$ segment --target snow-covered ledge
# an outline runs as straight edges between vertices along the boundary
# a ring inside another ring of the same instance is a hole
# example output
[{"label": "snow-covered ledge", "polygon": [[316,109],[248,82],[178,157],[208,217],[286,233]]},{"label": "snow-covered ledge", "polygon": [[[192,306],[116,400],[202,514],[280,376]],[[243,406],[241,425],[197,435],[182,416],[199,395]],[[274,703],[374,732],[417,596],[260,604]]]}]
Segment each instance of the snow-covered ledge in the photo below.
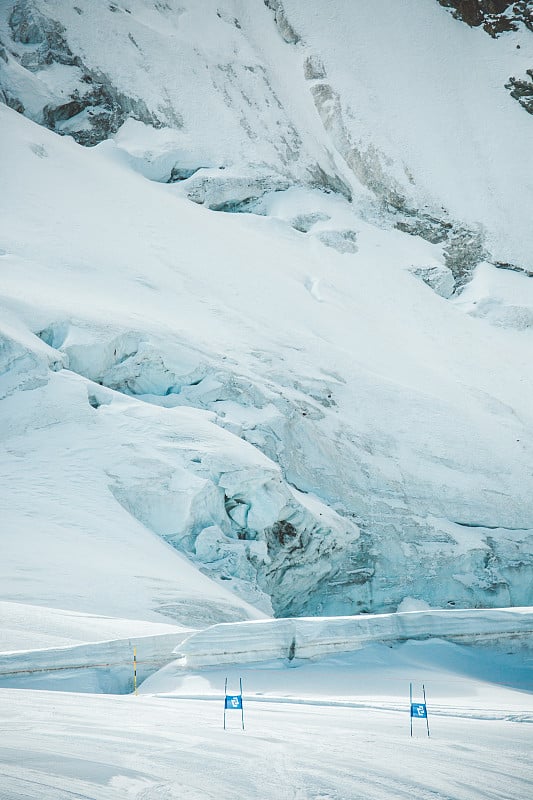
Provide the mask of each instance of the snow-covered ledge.
[{"label": "snow-covered ledge", "polygon": [[511,609],[492,609],[430,610],[389,614],[323,618],[294,618],[218,624],[187,637],[174,651],[182,661],[183,666],[190,668],[232,663],[251,663],[277,659],[314,658],[334,653],[351,652],[373,642],[396,643],[410,639],[422,640],[432,638],[444,639],[455,643],[498,646],[505,645],[506,649],[533,649],[533,608],[515,608]]}]

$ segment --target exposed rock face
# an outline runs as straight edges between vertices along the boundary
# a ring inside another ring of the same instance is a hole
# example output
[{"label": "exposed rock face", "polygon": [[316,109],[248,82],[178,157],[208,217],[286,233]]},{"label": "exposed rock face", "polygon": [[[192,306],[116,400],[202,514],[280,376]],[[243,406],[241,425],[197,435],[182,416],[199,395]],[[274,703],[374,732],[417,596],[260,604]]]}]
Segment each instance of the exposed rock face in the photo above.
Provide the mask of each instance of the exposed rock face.
[{"label": "exposed rock face", "polygon": [[[6,65],[12,59],[38,79],[37,73],[57,63],[71,69],[74,75],[79,76],[78,82],[79,88],[74,88],[66,102],[63,94],[59,92],[43,105],[40,113],[29,115],[61,135],[68,134],[82,145],[92,146],[110,137],[124,122],[129,116],[156,127],[164,125],[162,115],[151,112],[142,100],[130,97],[115,88],[108,76],[86,66],[81,58],[73,53],[67,41],[65,27],[42,13],[33,0],[17,0],[9,17],[9,24],[13,42],[28,46],[17,56],[14,49],[9,55],[5,47],[0,47],[0,56]],[[24,104],[8,87],[4,89],[5,102],[20,113],[25,113]],[[179,124],[179,119],[174,118],[173,122]]]},{"label": "exposed rock face", "polygon": [[363,149],[358,143],[353,141],[345,122],[339,94],[329,82],[321,81],[311,84],[311,92],[319,115],[326,130],[330,135],[335,146],[353,172],[361,183],[368,188],[384,201],[395,208],[403,208],[406,202],[402,189],[392,176],[388,174],[382,158],[377,150],[370,145]]},{"label": "exposed rock face", "polygon": [[[70,101],[59,106],[47,105],[43,110],[43,120],[45,125],[59,134],[69,134],[81,145],[92,146],[107,139],[118,130],[129,116],[158,128],[163,126],[163,122],[148,110],[147,106],[142,100],[131,98],[116,90],[105,75],[92,75],[86,70],[83,80],[90,88],[82,94],[75,90]],[[82,123],[78,129],[75,122],[82,122],[81,115],[89,123],[87,128]],[[62,124],[72,120],[72,127]]]},{"label": "exposed rock face", "polygon": [[484,246],[484,239],[483,232],[460,227],[455,229],[447,241],[444,249],[445,263],[452,273],[457,287],[461,287],[468,281],[473,270],[478,264],[487,259],[489,255]]},{"label": "exposed rock face", "polygon": [[327,76],[323,62],[318,56],[312,54],[305,59],[304,66],[304,76],[306,80],[325,80]]},{"label": "exposed rock face", "polygon": [[[25,110],[24,104],[6,88],[0,87],[0,102],[2,102],[19,113],[24,114]],[[10,62],[5,49],[0,46],[0,58],[6,63]]]},{"label": "exposed rock face", "polygon": [[[391,212],[398,219],[395,223],[396,228],[412,235],[419,236],[434,244],[446,243],[444,251],[446,266],[454,276],[456,290],[464,285],[475,267],[489,255],[485,248],[483,231],[469,229],[457,221],[431,216],[412,205],[397,180],[390,174],[384,159],[377,149],[369,146],[364,150],[351,136],[345,120],[340,97],[328,81],[315,80],[314,76],[323,74],[324,70],[316,59],[307,59],[306,77],[311,81],[311,91],[318,112],[337,149],[361,183],[370,189],[387,212]],[[343,252],[355,252],[356,245],[338,242],[333,246],[330,241],[326,242]],[[345,247],[355,247],[349,250]]]},{"label": "exposed rock face", "polygon": [[504,31],[518,30],[518,24],[523,23],[533,31],[533,5],[530,0],[523,0],[519,2],[509,2],[509,0],[437,0],[441,5],[448,8],[453,8],[455,17],[462,20],[472,27],[476,27],[482,25],[486,32],[495,37]]},{"label": "exposed rock face", "polygon": [[[437,0],[441,5],[454,9],[454,17],[462,20],[471,26],[476,27],[482,25],[485,31],[494,38],[505,31],[517,31],[521,23],[533,32],[533,0],[522,0],[518,2],[508,2],[508,0]],[[511,76],[505,86],[511,94],[529,114],[533,114],[533,70],[526,70],[529,78],[521,79]]]},{"label": "exposed rock face", "polygon": [[452,292],[448,291],[449,275],[453,276],[454,289],[458,290],[468,282],[473,271],[478,264],[491,257],[486,247],[484,230],[469,228],[456,221],[436,218],[423,213],[404,214],[395,224],[396,228],[412,235],[418,236],[434,244],[444,244],[443,250],[445,266],[443,274],[447,276],[442,285],[440,276],[435,282],[435,271],[427,273],[428,281],[424,271],[414,272],[440,294],[449,297]]},{"label": "exposed rock face", "polygon": [[[444,270],[412,271],[442,296],[449,297],[453,290],[458,290],[468,282],[473,271],[478,264],[490,257],[485,245],[484,233],[481,229],[475,230],[448,219],[439,219],[423,213],[405,215],[394,224],[396,228],[412,235],[418,236],[434,244],[444,244],[443,250],[445,265]],[[452,277],[453,288],[450,292],[449,278]]]},{"label": "exposed rock face", "polygon": [[[443,251],[445,268],[441,271],[413,271],[440,295],[448,297],[453,293],[449,289],[449,277],[453,277],[453,290],[458,291],[469,281],[476,266],[491,258],[485,242],[485,232],[480,228],[476,229],[463,225],[456,221],[442,220],[423,214],[417,214],[401,218],[395,227],[413,235],[417,235],[434,244],[443,244]],[[515,267],[516,271],[524,272],[523,268]]]},{"label": "exposed rock face", "polygon": [[471,26],[479,26],[485,21],[487,17],[496,14],[502,14],[512,3],[507,0],[439,0],[440,4],[454,9],[454,17],[461,19]]},{"label": "exposed rock face", "polygon": [[38,65],[49,64],[55,61],[65,64],[74,64],[76,60],[67,45],[64,38],[64,28],[58,23],[46,17],[39,11],[31,0],[19,0],[15,4],[9,18],[9,25],[11,29],[14,41],[24,44],[40,45],[40,47],[24,65],[28,68],[34,68]]},{"label": "exposed rock face", "polygon": [[453,228],[453,223],[423,214],[418,214],[415,216],[407,216],[395,223],[396,228],[412,235],[420,236],[433,244],[437,244],[446,241]]},{"label": "exposed rock face", "polygon": [[511,77],[505,87],[510,90],[511,96],[518,101],[521,105],[528,113],[533,114],[533,68],[526,71],[530,79],[522,79],[522,80]]}]

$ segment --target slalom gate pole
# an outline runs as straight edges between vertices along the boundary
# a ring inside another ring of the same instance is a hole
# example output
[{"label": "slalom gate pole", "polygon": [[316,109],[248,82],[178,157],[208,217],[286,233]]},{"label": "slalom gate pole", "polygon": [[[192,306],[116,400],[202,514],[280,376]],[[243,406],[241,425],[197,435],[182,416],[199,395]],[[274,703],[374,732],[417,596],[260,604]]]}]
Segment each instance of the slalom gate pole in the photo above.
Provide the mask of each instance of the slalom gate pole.
[{"label": "slalom gate pole", "polygon": [[227,686],[227,677],[225,678],[224,699],[224,723],[223,725],[225,731],[226,729],[226,706]]},{"label": "slalom gate pole", "polygon": [[412,737],[413,733],[412,714],[412,683],[410,683],[409,686],[410,701],[409,705],[410,723],[410,736]]},{"label": "slalom gate pole", "polygon": [[245,729],[244,718],[243,697],[242,698],[243,693],[242,684],[242,678],[240,678],[240,685],[241,705],[241,713],[242,727],[243,731]]},{"label": "slalom gate pole", "polygon": [[427,734],[429,738],[430,736],[429,721],[428,717],[428,713],[426,699],[425,685],[423,684],[422,686],[423,690],[424,702],[426,709],[426,716]]},{"label": "slalom gate pole", "polygon": [[136,647],[134,647],[133,652],[133,661],[134,683],[134,693],[136,697],[138,693],[137,690],[137,651]]}]

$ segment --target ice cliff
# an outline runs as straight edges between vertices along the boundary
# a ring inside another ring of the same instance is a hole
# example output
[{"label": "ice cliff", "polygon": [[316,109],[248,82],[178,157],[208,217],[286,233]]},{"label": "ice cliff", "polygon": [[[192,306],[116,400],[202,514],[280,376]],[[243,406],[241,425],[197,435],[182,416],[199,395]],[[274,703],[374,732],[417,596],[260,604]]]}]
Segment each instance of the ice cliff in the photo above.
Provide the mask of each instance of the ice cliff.
[{"label": "ice cliff", "polygon": [[[474,18],[458,3],[336,0],[325,9],[320,0],[118,1],[15,0],[0,8],[0,394],[6,549],[4,599],[25,599],[104,613],[117,599],[109,557],[132,576],[131,596],[120,598],[118,611],[126,617],[137,600],[144,613],[222,622],[259,614],[322,615],[395,610],[406,596],[445,608],[533,604],[532,398],[533,266],[531,119],[518,78],[532,68],[528,3],[518,4],[511,25],[486,30],[497,9]],[[63,584],[50,580],[58,563]],[[96,599],[89,585],[106,586]]]}]

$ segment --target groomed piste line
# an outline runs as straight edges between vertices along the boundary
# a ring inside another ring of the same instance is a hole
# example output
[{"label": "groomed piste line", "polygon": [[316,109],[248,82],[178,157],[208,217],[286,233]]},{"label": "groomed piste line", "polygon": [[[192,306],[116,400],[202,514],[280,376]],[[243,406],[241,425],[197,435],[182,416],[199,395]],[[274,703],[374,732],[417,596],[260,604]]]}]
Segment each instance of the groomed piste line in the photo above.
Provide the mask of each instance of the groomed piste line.
[{"label": "groomed piste line", "polygon": [[[390,712],[408,712],[409,708],[407,700],[405,703],[369,702],[276,696],[271,696],[243,695],[243,703],[255,703],[294,705],[303,705],[323,707],[333,707]],[[508,712],[494,709],[474,709],[453,707],[432,703],[427,705],[432,716],[476,719],[486,721],[504,721],[533,724],[533,713]],[[219,694],[204,695],[165,693],[144,694],[143,697],[160,699],[202,701],[217,702],[223,703],[224,696]]]}]

